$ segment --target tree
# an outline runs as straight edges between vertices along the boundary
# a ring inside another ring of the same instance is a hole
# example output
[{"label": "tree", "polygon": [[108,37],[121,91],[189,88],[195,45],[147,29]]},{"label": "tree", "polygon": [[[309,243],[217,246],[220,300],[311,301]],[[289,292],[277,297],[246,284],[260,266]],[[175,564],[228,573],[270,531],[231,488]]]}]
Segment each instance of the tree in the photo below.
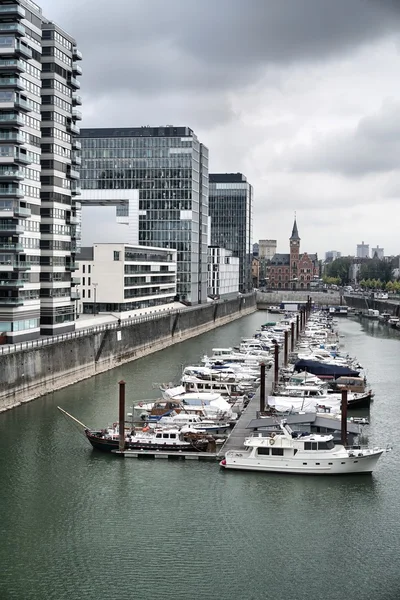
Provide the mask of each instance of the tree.
[{"label": "tree", "polygon": [[349,273],[352,262],[352,258],[348,257],[342,257],[337,259],[326,265],[325,274],[328,278],[329,277],[339,278],[342,285],[347,285],[350,281]]},{"label": "tree", "polygon": [[359,275],[360,278],[365,280],[366,279],[379,280],[385,283],[391,280],[392,276],[392,266],[390,261],[374,258],[369,260],[368,260],[361,265]]}]

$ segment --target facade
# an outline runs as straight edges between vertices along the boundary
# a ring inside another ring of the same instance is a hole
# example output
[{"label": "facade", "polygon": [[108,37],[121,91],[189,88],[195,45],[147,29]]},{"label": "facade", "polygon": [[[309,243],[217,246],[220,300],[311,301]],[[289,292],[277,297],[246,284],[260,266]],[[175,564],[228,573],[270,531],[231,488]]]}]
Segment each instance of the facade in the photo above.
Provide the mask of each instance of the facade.
[{"label": "facade", "polygon": [[260,259],[263,259],[267,261],[272,259],[275,254],[276,254],[277,246],[277,240],[259,240],[259,255]]},{"label": "facade", "polygon": [[259,255],[259,245],[258,243],[254,243],[253,246],[253,256],[258,257]]},{"label": "facade", "polygon": [[251,267],[252,273],[252,282],[253,288],[257,288],[259,287],[260,275],[260,259],[256,257],[253,257],[252,260],[252,269]]},{"label": "facade", "polygon": [[331,262],[341,257],[341,252],[340,252],[334,250],[330,250],[332,251],[327,251],[325,254],[325,262]]},{"label": "facade", "polygon": [[223,248],[215,247],[209,247],[208,270],[208,295],[212,298],[218,298],[230,295],[237,295],[239,291],[239,258],[234,256],[232,252]]},{"label": "facade", "polygon": [[126,244],[96,244],[92,247],[84,247],[76,258],[78,266],[77,273],[80,279],[78,307],[77,312],[95,314],[102,312],[111,313],[117,313],[123,318],[128,311],[163,305],[173,302],[176,296],[176,277],[177,273],[176,250],[138,246],[133,246]]},{"label": "facade", "polygon": [[73,107],[81,101],[73,98],[80,85],[76,77],[82,73],[77,61],[82,58],[74,39],[43,16],[40,8],[29,0],[14,0],[0,3],[0,334],[5,335],[7,343],[37,338],[40,333],[49,335],[74,330],[75,318],[71,274],[74,263],[74,246],[72,224],[76,208],[75,198],[79,173],[74,167],[80,160],[73,158],[74,138],[80,132],[75,122],[81,117]]},{"label": "facade", "polygon": [[364,244],[364,241],[362,241],[362,243],[357,245],[357,255],[356,253],[357,258],[369,258],[369,246],[368,244]]},{"label": "facade", "polygon": [[319,267],[317,254],[300,253],[300,238],[298,232],[297,223],[295,219],[290,240],[290,254],[282,254],[276,253],[267,266],[268,287],[278,289],[310,289],[312,283],[319,275]]},{"label": "facade", "polygon": [[379,245],[375,248],[372,248],[371,251],[371,257],[373,258],[377,258],[381,260],[385,259],[384,258],[384,248],[380,248]]},{"label": "facade", "polygon": [[211,219],[211,245],[227,249],[240,259],[239,292],[244,293],[252,290],[251,262],[252,258],[253,207],[253,188],[242,173],[227,173],[225,174],[210,174],[209,179],[209,212]]},{"label": "facade", "polygon": [[189,127],[168,127],[145,127],[114,129],[81,129],[82,155],[81,181],[83,190],[81,202],[88,205],[117,205],[117,220],[129,224],[129,244],[177,249],[177,282],[179,299],[192,304],[207,302],[208,226],[208,151]]}]

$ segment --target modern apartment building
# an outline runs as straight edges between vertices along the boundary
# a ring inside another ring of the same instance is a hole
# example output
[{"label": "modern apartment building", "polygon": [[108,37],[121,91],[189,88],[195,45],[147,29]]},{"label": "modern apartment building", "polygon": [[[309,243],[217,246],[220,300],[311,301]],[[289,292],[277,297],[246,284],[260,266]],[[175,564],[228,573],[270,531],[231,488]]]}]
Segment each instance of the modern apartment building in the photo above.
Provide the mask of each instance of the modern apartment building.
[{"label": "modern apartment building", "polygon": [[78,173],[75,167],[79,162],[79,157],[73,155],[74,139],[80,132],[75,122],[81,117],[74,107],[81,100],[74,95],[79,86],[76,76],[82,73],[77,61],[82,58],[73,38],[44,17],[39,6],[28,0],[2,1],[0,3],[0,333],[5,334],[8,343],[37,338],[40,333],[49,335],[73,330],[75,326],[73,294],[71,290],[71,273],[74,263],[73,232],[71,228],[75,213]]},{"label": "modern apartment building", "polygon": [[252,252],[253,210],[253,188],[242,173],[227,173],[223,174],[209,174],[209,212],[211,219],[211,245],[220,247],[232,251],[235,256],[239,257],[240,264],[239,283],[239,292],[244,293],[249,292],[253,289],[251,268]]},{"label": "modern apartment building", "polygon": [[126,318],[127,312],[150,307],[158,307],[169,303],[173,303],[176,296],[176,251],[171,249],[154,248],[141,246],[133,246],[126,244],[96,244],[92,247],[82,247],[81,253],[77,255],[78,273],[80,279],[78,308],[77,312],[95,314],[102,312],[109,313],[115,313],[122,318]]},{"label": "modern apartment building", "polygon": [[237,295],[239,291],[239,258],[234,256],[232,252],[223,248],[215,247],[209,247],[208,272],[208,295],[213,298],[218,298],[231,295]]},{"label": "modern apartment building", "polygon": [[82,189],[81,203],[87,205],[115,205],[117,221],[128,224],[127,240],[130,244],[177,249],[177,292],[180,300],[194,304],[207,302],[208,165],[208,151],[189,127],[168,127],[142,127],[115,129],[81,129],[82,157],[81,179]]},{"label": "modern apartment building", "polygon": [[341,252],[333,250],[325,252],[325,262],[331,262],[341,257]]},{"label": "modern apartment building", "polygon": [[371,257],[374,258],[376,257],[377,258],[381,260],[385,259],[384,258],[384,248],[379,247],[379,245],[377,245],[377,247],[371,249]]},{"label": "modern apartment building", "polygon": [[276,253],[277,247],[277,240],[267,239],[259,240],[259,256],[260,260],[267,260],[265,261],[271,260]]}]

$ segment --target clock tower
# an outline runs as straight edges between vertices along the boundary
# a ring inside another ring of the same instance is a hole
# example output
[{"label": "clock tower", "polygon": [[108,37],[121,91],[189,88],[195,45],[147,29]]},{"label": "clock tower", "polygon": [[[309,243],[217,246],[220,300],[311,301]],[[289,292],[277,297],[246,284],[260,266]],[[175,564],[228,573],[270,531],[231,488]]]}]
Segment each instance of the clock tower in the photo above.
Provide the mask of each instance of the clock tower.
[{"label": "clock tower", "polygon": [[300,239],[297,226],[296,218],[295,216],[292,232],[290,239],[290,277],[291,289],[295,289],[298,288],[298,274],[299,270],[300,248]]}]

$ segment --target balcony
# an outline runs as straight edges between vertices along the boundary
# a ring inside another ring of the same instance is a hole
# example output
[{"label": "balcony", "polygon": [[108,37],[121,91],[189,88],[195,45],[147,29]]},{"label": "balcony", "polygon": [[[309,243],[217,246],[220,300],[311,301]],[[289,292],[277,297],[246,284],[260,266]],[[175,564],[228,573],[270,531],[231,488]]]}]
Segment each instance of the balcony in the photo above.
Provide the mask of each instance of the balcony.
[{"label": "balcony", "polygon": [[16,44],[15,48],[15,52],[21,55],[25,58],[30,59],[32,58],[32,49],[28,46],[25,44],[21,42],[20,42]]},{"label": "balcony", "polygon": [[78,135],[80,134],[80,129],[77,125],[72,122],[69,122],[67,128],[70,132],[75,134]]},{"label": "balcony", "polygon": [[[78,139],[74,138],[72,140],[72,148],[75,150],[81,150],[82,146],[80,141]],[[1,114],[0,116],[1,118]]]},{"label": "balcony", "polygon": [[71,291],[71,296],[70,294],[71,300],[79,300],[81,297],[80,293],[76,291]]},{"label": "balcony", "polygon": [[80,175],[79,171],[78,171],[74,169],[70,168],[68,172],[69,177],[72,179],[76,180],[80,179]]},{"label": "balcony", "polygon": [[66,270],[69,271],[73,271],[78,270],[78,264],[74,262],[69,262],[71,263],[66,264]]},{"label": "balcony", "polygon": [[9,305],[20,306],[24,304],[24,299],[19,297],[0,297],[0,305]]},{"label": "balcony", "polygon": [[72,164],[77,165],[81,165],[82,161],[81,156],[80,156],[74,152],[73,152],[71,156]]},{"label": "balcony", "polygon": [[17,4],[7,4],[5,5],[1,5],[0,8],[0,17],[17,16],[15,17],[25,18],[26,14],[25,9],[20,6]]},{"label": "balcony", "polygon": [[30,105],[27,101],[19,96],[17,96],[15,100],[15,106],[21,110],[28,112],[30,112],[32,109]]},{"label": "balcony", "polygon": [[[24,174],[19,170],[14,168],[8,167],[0,167],[0,181],[16,181],[23,180],[24,178]],[[1,132],[0,135],[1,137]]]},{"label": "balcony", "polygon": [[76,48],[78,47],[73,47],[72,53],[74,61],[75,60],[82,60],[83,58],[82,53]]},{"label": "balcony", "polygon": [[12,264],[14,270],[23,271],[31,270],[31,264],[30,262],[20,261],[14,261]]},{"label": "balcony", "polygon": [[79,76],[82,76],[83,72],[81,66],[75,62],[73,62],[72,65],[72,69],[73,73],[74,73]]},{"label": "balcony", "polygon": [[0,142],[10,142],[20,144],[24,144],[25,142],[23,135],[17,132],[9,131],[11,132],[0,131]]},{"label": "balcony", "polygon": [[24,119],[17,113],[0,113],[0,128],[5,127],[9,128],[15,126],[19,127],[23,127],[24,125]]},{"label": "balcony", "polygon": [[72,225],[78,225],[80,222],[77,216],[75,215],[70,215],[67,219],[67,224]]},{"label": "balcony", "polygon": [[[14,73],[19,72],[17,73],[22,73],[26,71],[25,67],[22,61],[17,59],[0,59],[0,70],[3,71],[9,71]],[[1,13],[0,11],[0,15],[1,17]]]},{"label": "balcony", "polygon": [[78,89],[80,88],[80,83],[76,78],[72,77],[69,80],[69,85],[70,83],[71,87]]},{"label": "balcony", "polygon": [[72,118],[78,120],[82,120],[82,115],[81,111],[78,110],[74,108],[72,110]]},{"label": "balcony", "polygon": [[25,207],[17,206],[14,209],[14,216],[20,218],[27,218],[31,217],[31,209]]},{"label": "balcony", "polygon": [[30,165],[31,163],[31,161],[27,154],[20,153],[16,153],[15,157],[14,158],[15,162],[17,162],[21,163],[25,165]]},{"label": "balcony", "polygon": [[71,191],[73,195],[81,195],[81,188],[78,182],[72,180],[71,183]]},{"label": "balcony", "polygon": [[80,285],[81,281],[81,278],[79,277],[71,277],[71,285]]},{"label": "balcony", "polygon": [[17,89],[21,91],[25,90],[25,85],[23,81],[18,77],[0,77],[0,90],[6,88],[12,88]]},{"label": "balcony", "polygon": [[4,224],[0,224],[0,233],[8,233],[12,235],[15,234],[22,234],[24,231],[24,227],[16,223],[12,223],[6,224],[2,223]]},{"label": "balcony", "polygon": [[25,28],[22,24],[18,23],[6,23],[2,22],[4,23],[0,23],[0,34],[6,33],[7,34],[13,34],[19,37],[24,37],[26,33]]},{"label": "balcony", "polygon": [[0,242],[0,252],[6,251],[15,252],[20,252],[24,251],[24,247],[22,244],[18,243],[4,243]]},{"label": "balcony", "polygon": [[22,280],[12,279],[14,280],[0,280],[0,288],[18,288],[23,287],[26,282]]},{"label": "balcony", "polygon": [[72,95],[72,101],[73,105],[82,105],[82,97],[75,92],[73,92]]},{"label": "balcony", "polygon": [[20,188],[18,187],[11,186],[2,188],[0,185],[0,197],[24,198],[24,194]]}]

